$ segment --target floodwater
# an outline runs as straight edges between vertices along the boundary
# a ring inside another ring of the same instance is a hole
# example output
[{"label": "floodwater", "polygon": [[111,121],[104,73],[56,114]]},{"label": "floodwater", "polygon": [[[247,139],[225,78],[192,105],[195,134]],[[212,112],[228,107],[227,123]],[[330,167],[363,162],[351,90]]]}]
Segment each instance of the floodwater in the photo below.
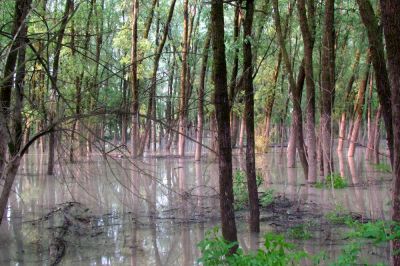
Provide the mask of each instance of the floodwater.
[{"label": "floodwater", "polygon": [[[93,156],[84,161],[71,164],[65,162],[58,164],[55,176],[46,176],[46,154],[31,153],[24,158],[10,199],[7,216],[0,228],[0,265],[49,265],[53,259],[49,256],[49,248],[66,223],[69,229],[63,236],[66,251],[59,265],[194,265],[201,254],[196,244],[203,239],[206,231],[219,224],[218,189],[218,166],[214,159],[205,156],[200,164],[191,158],[182,159],[160,156],[150,156],[139,162],[115,157],[105,159],[100,156]],[[285,196],[300,206],[313,205],[326,212],[338,207],[370,219],[388,219],[390,215],[390,174],[378,171],[364,159],[363,149],[359,148],[354,159],[348,160],[347,156],[338,156],[335,167],[337,171],[348,178],[349,187],[344,189],[320,189],[306,185],[303,172],[298,162],[298,168],[286,169],[285,154],[273,148],[269,153],[257,156],[257,170],[263,179],[260,191],[272,188],[277,195]],[[314,254],[324,250],[328,256],[337,257],[346,242],[342,227],[316,231],[310,240],[296,241],[298,248]],[[261,234],[256,236],[250,234],[246,223],[247,211],[240,211],[237,220],[240,245],[246,250],[256,248],[262,241],[262,234],[280,229],[263,219],[261,225]],[[368,258],[368,263],[379,262],[389,263],[390,250],[387,245],[376,247],[367,245],[363,251]],[[244,169],[244,158],[236,155],[234,159],[234,169]]]}]

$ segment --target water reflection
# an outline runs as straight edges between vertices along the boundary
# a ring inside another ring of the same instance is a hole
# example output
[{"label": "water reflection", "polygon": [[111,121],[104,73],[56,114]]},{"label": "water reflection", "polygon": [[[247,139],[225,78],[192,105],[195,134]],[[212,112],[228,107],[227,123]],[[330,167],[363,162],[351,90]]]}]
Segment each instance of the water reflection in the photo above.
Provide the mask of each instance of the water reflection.
[{"label": "water reflection", "polygon": [[[106,161],[100,157],[92,156],[89,161],[60,165],[58,175],[52,177],[45,175],[45,156],[41,154],[29,154],[24,160],[9,203],[8,218],[0,228],[0,265],[13,265],[46,264],[49,229],[56,226],[57,222],[51,215],[45,223],[31,223],[63,203],[76,201],[82,203],[96,220],[98,226],[105,229],[101,234],[89,237],[74,236],[68,244],[67,252],[63,260],[63,265],[192,265],[200,255],[196,245],[204,236],[206,230],[218,224],[218,166],[214,160],[195,162],[189,158],[182,159],[166,158],[147,158],[143,161],[132,161],[128,159],[110,158]],[[377,219],[388,218],[390,209],[389,202],[388,182],[381,182],[388,178],[388,174],[376,171],[372,165],[366,163],[360,151],[350,161],[339,152],[335,163],[341,175],[347,178],[351,187],[342,190],[320,189],[307,185],[301,168],[287,168],[278,149],[256,158],[257,171],[264,181],[260,191],[271,189],[299,204],[315,203],[328,211],[339,206],[364,216]],[[245,250],[255,250],[262,241],[261,237],[265,232],[273,230],[268,223],[261,223],[262,231],[259,236],[248,233],[245,221],[239,221],[239,241]],[[310,243],[304,242],[300,243],[303,249],[315,253],[322,249],[328,249],[330,254],[337,254],[340,249],[335,241],[330,241],[329,236],[324,235]],[[243,156],[236,155],[234,159],[234,169],[244,169],[245,161]]]}]

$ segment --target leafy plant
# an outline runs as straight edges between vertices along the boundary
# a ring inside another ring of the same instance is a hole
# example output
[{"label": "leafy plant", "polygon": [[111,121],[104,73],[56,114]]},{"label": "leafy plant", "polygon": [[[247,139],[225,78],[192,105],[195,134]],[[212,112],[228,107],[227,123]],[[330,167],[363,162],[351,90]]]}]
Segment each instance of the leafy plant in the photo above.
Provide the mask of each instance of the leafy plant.
[{"label": "leafy plant", "polygon": [[262,207],[266,207],[272,203],[274,199],[274,197],[275,191],[272,189],[268,189],[267,191],[261,194],[260,199],[260,203]]},{"label": "leafy plant", "polygon": [[321,182],[317,182],[315,186],[317,188],[323,188],[325,187],[337,189],[341,189],[349,186],[345,178],[340,175],[341,174],[336,173],[332,173],[325,178],[325,180]]},{"label": "leafy plant", "polygon": [[239,247],[236,253],[230,256],[227,255],[230,248],[237,244],[228,242],[218,235],[218,229],[214,228],[214,230],[206,233],[206,238],[198,244],[203,256],[197,261],[205,266],[224,265],[231,265],[235,266],[248,265],[275,265],[279,266],[290,265],[297,265],[299,261],[308,256],[307,253],[295,250],[295,246],[293,244],[286,242],[283,236],[271,233],[266,234],[264,237],[264,243],[263,248],[259,248],[256,252],[252,252],[248,254],[244,254],[243,250]]},{"label": "leafy plant", "polygon": [[353,227],[354,231],[349,234],[350,237],[362,238],[371,239],[376,243],[380,243],[390,241],[396,239],[400,239],[400,224],[390,221],[376,221],[374,222],[362,223],[358,222],[354,222],[350,225]]},{"label": "leafy plant", "polygon": [[[240,210],[244,208],[248,205],[248,201],[249,199],[247,186],[246,173],[243,171],[239,170],[235,172],[234,177],[233,187],[234,199],[235,200],[234,204],[235,210]],[[263,182],[263,180],[262,176],[258,173],[256,176],[256,181],[257,187],[261,186]],[[269,194],[269,191],[265,192]],[[265,199],[266,202],[269,199]],[[261,198],[260,201],[261,203]]]},{"label": "leafy plant", "polygon": [[310,230],[311,224],[309,223],[304,223],[306,224],[302,224],[294,226],[288,229],[287,234],[287,235],[289,238],[306,240],[311,238],[312,236]]},{"label": "leafy plant", "polygon": [[349,213],[344,210],[343,206],[339,205],[337,205],[334,210],[330,211],[325,214],[325,218],[330,222],[334,224],[348,224],[354,221],[352,217]]}]

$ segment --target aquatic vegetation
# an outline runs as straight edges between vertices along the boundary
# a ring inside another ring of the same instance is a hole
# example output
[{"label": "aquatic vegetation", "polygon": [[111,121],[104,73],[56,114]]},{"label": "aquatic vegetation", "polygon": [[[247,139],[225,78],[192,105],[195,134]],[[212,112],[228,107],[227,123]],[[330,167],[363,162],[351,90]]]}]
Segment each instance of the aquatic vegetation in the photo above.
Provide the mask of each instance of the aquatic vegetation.
[{"label": "aquatic vegetation", "polygon": [[[240,210],[245,208],[248,204],[249,199],[248,192],[246,175],[244,171],[238,170],[234,173],[233,179],[234,178],[233,182],[234,204],[235,210]],[[273,199],[272,192],[267,190],[267,192],[263,193],[260,198],[260,202],[262,206],[265,206],[271,203]],[[262,185],[263,181],[262,175],[258,172],[256,176],[257,187],[260,187]],[[265,205],[262,204],[264,203]]]}]

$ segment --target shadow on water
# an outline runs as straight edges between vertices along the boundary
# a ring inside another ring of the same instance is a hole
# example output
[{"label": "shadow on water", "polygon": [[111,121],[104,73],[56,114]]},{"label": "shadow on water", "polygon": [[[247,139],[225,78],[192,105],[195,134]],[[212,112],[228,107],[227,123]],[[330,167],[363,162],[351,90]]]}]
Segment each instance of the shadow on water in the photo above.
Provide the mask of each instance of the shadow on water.
[{"label": "shadow on water", "polygon": [[[65,265],[193,265],[200,254],[196,244],[202,240],[206,231],[219,223],[218,190],[218,166],[213,160],[205,159],[201,162],[195,162],[189,158],[181,159],[164,157],[160,158],[146,158],[142,161],[131,161],[127,159],[92,157],[87,161],[59,166],[56,176],[46,176],[45,155],[31,153],[25,158],[9,202],[7,216],[0,228],[0,265],[47,265],[51,260],[49,249],[57,229],[67,224],[63,238],[66,248],[60,264]],[[262,212],[261,235],[250,234],[246,223],[247,211],[238,212],[238,222],[239,240],[244,250],[255,250],[262,241],[262,234],[272,231],[285,232],[287,227],[279,225],[278,219],[295,216],[290,213],[309,208],[313,211],[316,207],[322,213],[318,216],[302,217],[292,223],[317,218],[339,206],[348,211],[370,219],[388,219],[390,215],[390,174],[380,172],[364,160],[363,150],[358,150],[354,159],[338,154],[335,164],[340,175],[346,178],[350,186],[339,190],[315,188],[307,185],[301,168],[288,168],[278,148],[264,155],[257,156],[257,170],[263,181],[260,192],[272,189],[278,195],[291,201],[291,209],[283,209],[272,215]],[[300,248],[312,253],[324,250],[330,255],[337,256],[345,241],[339,236],[341,228],[317,229],[310,240],[295,241]],[[390,253],[386,247],[377,250],[371,246],[368,251],[371,261],[388,262]],[[234,170],[244,169],[244,157],[236,155],[234,159]]]}]

